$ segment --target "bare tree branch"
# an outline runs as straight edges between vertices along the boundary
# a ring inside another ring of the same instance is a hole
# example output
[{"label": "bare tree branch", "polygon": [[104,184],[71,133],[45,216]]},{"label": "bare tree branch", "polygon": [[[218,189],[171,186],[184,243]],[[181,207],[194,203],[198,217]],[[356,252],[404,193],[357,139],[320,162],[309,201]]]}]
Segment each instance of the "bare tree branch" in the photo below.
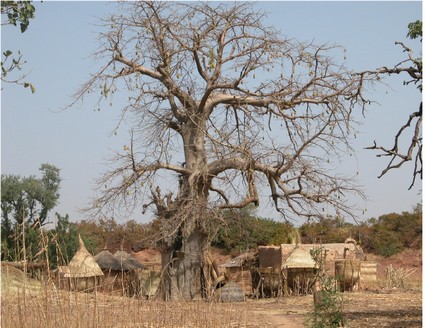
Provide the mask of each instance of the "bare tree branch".
[{"label": "bare tree branch", "polygon": [[[413,175],[409,190],[413,187],[418,176],[422,179],[422,102],[420,102],[419,109],[411,113],[408,118],[406,123],[400,127],[394,138],[394,142],[392,147],[378,146],[374,140],[374,145],[365,148],[382,152],[376,155],[378,157],[389,157],[390,159],[386,167],[377,178],[380,178],[393,169],[399,168],[405,164],[415,159],[413,171]],[[403,51],[408,53],[408,59],[402,61],[391,68],[384,67],[359,73],[357,74],[363,78],[366,76],[374,76],[379,79],[384,75],[403,74],[409,76],[412,80],[404,81],[403,85],[408,85],[413,82],[422,92],[422,62],[421,58],[415,58],[412,50],[401,42],[395,42],[396,45],[400,45],[403,49]],[[410,142],[406,150],[402,150],[400,144],[401,139],[407,134],[413,125],[413,131],[411,132]]]}]

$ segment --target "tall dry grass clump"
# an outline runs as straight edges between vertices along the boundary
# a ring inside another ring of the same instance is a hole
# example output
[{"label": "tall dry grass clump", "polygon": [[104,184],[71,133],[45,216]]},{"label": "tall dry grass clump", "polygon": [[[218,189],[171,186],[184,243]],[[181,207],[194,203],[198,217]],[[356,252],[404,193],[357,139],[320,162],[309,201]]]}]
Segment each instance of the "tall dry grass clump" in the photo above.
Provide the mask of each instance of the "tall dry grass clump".
[{"label": "tall dry grass clump", "polygon": [[106,295],[98,292],[90,293],[65,291],[57,289],[51,284],[43,284],[33,279],[23,277],[22,271],[13,268],[9,270],[2,267],[1,326],[11,328],[42,328],[97,327],[101,328],[136,327],[156,328],[163,327],[213,327],[246,327],[246,310],[241,310],[240,305],[237,309],[233,304],[199,302],[171,302],[149,301],[141,299]]},{"label": "tall dry grass clump", "polygon": [[414,285],[413,281],[408,278],[416,271],[416,268],[395,268],[394,269],[392,265],[389,265],[386,269],[385,271],[386,285],[387,288],[399,288],[406,289]]},{"label": "tall dry grass clump", "polygon": [[[125,328],[129,327],[152,328],[188,328],[193,327],[197,328],[246,327],[246,309],[236,308],[233,304],[213,303],[208,303],[204,301],[192,302],[172,302],[150,301],[143,299],[108,295],[97,291],[91,292],[83,292],[67,291],[57,288],[49,278],[44,282],[28,277],[26,267],[26,249],[22,249],[24,270],[20,270],[12,265],[1,263],[1,327],[14,328],[67,328],[71,327],[92,328]],[[49,261],[47,249],[48,241],[41,230],[41,239],[44,246],[38,255],[43,253],[48,265]],[[57,259],[57,263],[65,263],[63,257]]]}]

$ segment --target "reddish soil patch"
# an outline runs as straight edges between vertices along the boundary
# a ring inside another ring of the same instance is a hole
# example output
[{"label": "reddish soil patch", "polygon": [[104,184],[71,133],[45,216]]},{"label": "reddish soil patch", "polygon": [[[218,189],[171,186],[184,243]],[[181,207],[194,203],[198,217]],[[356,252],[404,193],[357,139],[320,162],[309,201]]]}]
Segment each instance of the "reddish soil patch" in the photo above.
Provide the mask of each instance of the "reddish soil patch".
[{"label": "reddish soil patch", "polygon": [[377,278],[382,281],[386,279],[386,269],[391,265],[395,269],[402,268],[406,270],[414,270],[410,277],[409,275],[409,280],[414,281],[422,281],[422,250],[412,249],[407,249],[393,256],[386,258],[378,256],[372,254],[368,254],[368,259],[372,260],[377,262]]},{"label": "reddish soil patch", "polygon": [[[153,249],[146,249],[132,254],[132,256],[136,258],[136,260],[143,264],[148,263],[157,263],[161,264],[161,254],[159,250]],[[232,256],[224,253],[222,250],[215,248],[211,248],[210,252],[213,260],[215,260],[217,265],[220,265],[226,263],[232,259]]]},{"label": "reddish soil patch", "polygon": [[395,255],[388,258],[377,258],[376,260],[378,263],[378,279],[385,279],[385,269],[391,265],[394,269],[403,268],[408,270],[410,269],[415,270],[411,277],[412,280],[422,280],[422,250],[411,249],[407,249]]},{"label": "reddish soil patch", "polygon": [[151,262],[156,262],[161,263],[161,254],[159,250],[151,249],[146,249],[136,253],[132,253],[132,256],[137,260],[142,263]]}]

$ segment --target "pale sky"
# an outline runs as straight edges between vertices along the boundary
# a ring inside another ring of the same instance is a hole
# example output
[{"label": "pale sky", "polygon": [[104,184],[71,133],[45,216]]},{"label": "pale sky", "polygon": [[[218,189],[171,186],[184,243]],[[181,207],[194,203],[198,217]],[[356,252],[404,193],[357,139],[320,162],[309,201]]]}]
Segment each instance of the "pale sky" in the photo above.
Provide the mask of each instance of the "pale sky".
[{"label": "pale sky", "polygon": [[[128,144],[128,133],[125,128],[120,129],[117,136],[111,134],[119,118],[119,107],[97,111],[90,101],[66,111],[60,110],[73,100],[69,97],[102,63],[95,62],[90,54],[97,49],[96,28],[97,17],[102,17],[113,11],[116,4],[112,2],[45,2],[35,2],[36,16],[30,23],[28,31],[22,35],[17,27],[2,27],[1,36],[2,51],[8,49],[22,52],[26,61],[23,71],[30,73],[27,79],[36,86],[36,94],[16,85],[2,85],[1,102],[1,170],[3,174],[38,175],[38,169],[42,163],[50,163],[60,168],[62,178],[60,204],[50,213],[58,212],[62,215],[68,213],[73,221],[84,218],[77,209],[85,207],[93,196],[94,181],[106,170],[105,163],[114,150],[121,150],[124,144]],[[269,12],[267,23],[282,31],[284,35],[305,41],[326,42],[339,44],[347,49],[347,67],[356,70],[374,69],[383,66],[392,66],[405,58],[400,48],[394,45],[394,41],[402,41],[415,50],[419,57],[420,41],[406,39],[408,23],[422,18],[422,5],[420,1],[410,2],[276,2],[256,2],[255,7],[262,8]],[[421,199],[422,182],[417,183],[413,190],[408,190],[412,176],[412,166],[407,166],[389,173],[381,179],[376,179],[388,160],[375,158],[377,153],[363,148],[373,144],[373,140],[386,146],[392,145],[394,135],[412,111],[418,108],[422,96],[414,86],[402,86],[403,78],[393,77],[386,80],[387,86],[381,85],[370,91],[370,97],[379,103],[370,106],[363,123],[359,128],[360,132],[354,146],[357,156],[344,159],[341,164],[341,172],[352,174],[359,172],[358,179],[369,198],[367,202],[356,200],[358,207],[367,210],[358,220],[362,220],[393,212],[410,211]],[[277,217],[271,208],[262,207],[258,214],[263,217]],[[136,213],[132,218],[144,223],[150,218]]]}]

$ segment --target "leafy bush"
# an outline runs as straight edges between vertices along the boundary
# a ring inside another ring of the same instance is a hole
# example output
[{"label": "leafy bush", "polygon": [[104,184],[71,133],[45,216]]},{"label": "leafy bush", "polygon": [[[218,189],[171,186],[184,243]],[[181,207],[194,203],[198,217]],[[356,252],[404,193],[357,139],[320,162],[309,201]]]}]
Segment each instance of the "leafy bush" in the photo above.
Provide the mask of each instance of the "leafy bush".
[{"label": "leafy bush", "polygon": [[380,228],[377,228],[374,233],[374,237],[372,241],[372,245],[375,253],[385,257],[389,257],[398,253],[403,249],[403,245],[400,241],[396,233],[392,231],[384,230],[377,230]]},{"label": "leafy bush", "polygon": [[215,238],[212,242],[212,246],[223,249],[230,253],[239,253],[251,248],[256,248],[257,246],[274,244],[277,245],[290,242],[293,237],[295,228],[289,223],[285,222],[280,222],[269,219],[257,217],[248,209],[237,211],[229,211],[225,213],[227,224],[220,227]]},{"label": "leafy bush", "polygon": [[315,249],[311,250],[311,255],[315,262],[317,267],[316,276],[316,288],[319,289],[314,292],[314,307],[313,311],[306,319],[306,326],[313,328],[335,328],[344,326],[344,321],[342,309],[343,307],[343,300],[342,295],[339,290],[339,285],[335,277],[329,275],[325,268],[326,258],[326,253],[324,247],[320,247]]}]

